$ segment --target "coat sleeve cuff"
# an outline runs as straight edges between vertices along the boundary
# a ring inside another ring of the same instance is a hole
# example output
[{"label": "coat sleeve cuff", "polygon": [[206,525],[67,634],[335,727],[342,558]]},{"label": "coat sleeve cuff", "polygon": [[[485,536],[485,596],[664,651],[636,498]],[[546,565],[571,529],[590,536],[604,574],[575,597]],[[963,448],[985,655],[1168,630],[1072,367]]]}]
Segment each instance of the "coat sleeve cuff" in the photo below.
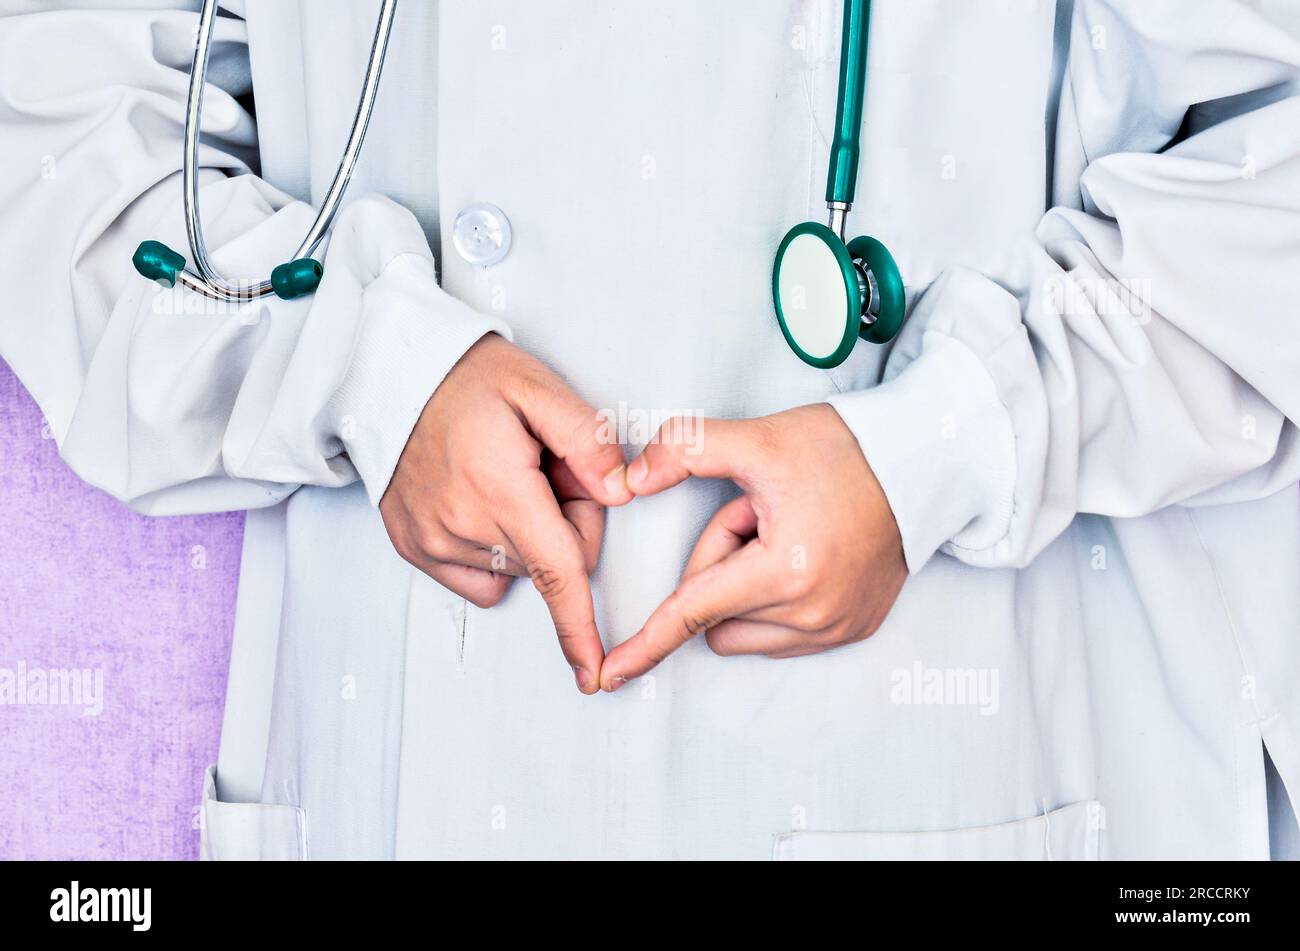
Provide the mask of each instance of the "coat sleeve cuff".
[{"label": "coat sleeve cuff", "polygon": [[364,484],[370,501],[377,506],[386,490],[408,438],[432,394],[467,350],[487,333],[494,332],[510,339],[509,327],[501,320],[479,313],[440,289],[432,261],[422,255],[406,254],[392,260],[379,277],[364,290],[360,325],[349,367],[336,396],[338,437]]},{"label": "coat sleeve cuff", "polygon": [[1010,522],[1015,475],[1014,436],[1010,418],[985,367],[968,347],[943,333],[928,333],[920,355],[893,378],[872,389],[842,394],[828,400],[856,437],[887,498],[899,526],[909,572],[918,572],[938,548],[980,550],[992,547],[1005,536]]}]

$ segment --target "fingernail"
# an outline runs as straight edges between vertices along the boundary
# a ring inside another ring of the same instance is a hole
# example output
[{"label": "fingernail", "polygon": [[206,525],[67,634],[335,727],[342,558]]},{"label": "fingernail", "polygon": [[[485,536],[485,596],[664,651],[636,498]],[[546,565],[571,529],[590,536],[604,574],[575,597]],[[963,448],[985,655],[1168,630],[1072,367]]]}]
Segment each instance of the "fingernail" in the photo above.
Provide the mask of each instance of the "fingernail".
[{"label": "fingernail", "polygon": [[617,676],[612,678],[607,692],[611,693],[616,691],[629,681],[623,676]]},{"label": "fingernail", "polygon": [[593,682],[593,677],[588,671],[578,666],[574,666],[575,678],[578,687],[580,691],[586,692],[590,687]]},{"label": "fingernail", "polygon": [[640,455],[632,464],[629,470],[627,480],[629,484],[640,484],[644,482],[649,473],[649,465],[644,455]]},{"label": "fingernail", "polygon": [[604,477],[603,484],[605,491],[612,496],[617,496],[622,494],[626,489],[626,465],[620,465]]}]

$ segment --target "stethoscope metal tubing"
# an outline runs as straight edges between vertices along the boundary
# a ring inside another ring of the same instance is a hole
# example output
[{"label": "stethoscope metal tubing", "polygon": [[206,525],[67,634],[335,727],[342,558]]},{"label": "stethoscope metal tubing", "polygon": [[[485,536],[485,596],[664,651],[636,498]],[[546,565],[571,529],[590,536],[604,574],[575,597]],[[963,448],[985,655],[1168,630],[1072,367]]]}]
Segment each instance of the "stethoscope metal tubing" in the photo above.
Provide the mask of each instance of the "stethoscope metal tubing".
[{"label": "stethoscope metal tubing", "polygon": [[846,241],[846,227],[847,215],[852,206],[850,202],[829,201],[827,205],[828,209],[828,226],[842,241]]},{"label": "stethoscope metal tubing", "polygon": [[[203,233],[199,203],[199,153],[203,96],[218,0],[203,0],[188,95],[184,141],[183,190],[187,235],[196,276],[179,272],[176,280],[188,288],[211,298],[231,302],[244,302],[274,294],[271,280],[248,285],[232,284],[219,274],[209,260]],[[293,259],[309,257],[319,246],[339,209],[357,162],[368,128],[379,87],[398,0],[383,0],[373,41],[362,91],[348,140],[333,180],[314,222],[294,254]]]},{"label": "stethoscope metal tubing", "polygon": [[219,287],[185,270],[176,273],[176,283],[188,290],[217,301],[237,304],[251,302],[270,295],[274,292],[265,289],[271,286],[269,281],[241,287],[223,281]]}]

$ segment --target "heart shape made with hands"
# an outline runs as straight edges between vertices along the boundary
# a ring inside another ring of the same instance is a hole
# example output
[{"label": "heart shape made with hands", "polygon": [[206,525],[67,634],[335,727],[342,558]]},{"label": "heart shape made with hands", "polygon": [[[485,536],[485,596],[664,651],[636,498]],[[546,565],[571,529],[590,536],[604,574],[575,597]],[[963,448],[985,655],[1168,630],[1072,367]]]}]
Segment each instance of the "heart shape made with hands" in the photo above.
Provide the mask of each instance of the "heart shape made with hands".
[{"label": "heart shape made with hands", "polygon": [[[822,403],[749,420],[668,420],[631,465],[625,465],[623,447],[608,437],[606,422],[551,369],[495,334],[488,334],[467,350],[431,396],[410,433],[379,506],[383,522],[396,551],[409,563],[477,606],[489,609],[501,600],[515,577],[529,577],[548,606],[563,653],[583,694],[614,690],[658,664],[700,632],[718,654],[762,653],[781,658],[816,652],[866,637],[879,626],[907,576],[901,542],[889,505],[853,435],[832,407]],[[655,610],[640,631],[606,655],[596,623],[589,577],[599,557],[607,508],[670,489],[690,477],[731,479],[745,493],[718,511],[698,539],[678,588]]]}]

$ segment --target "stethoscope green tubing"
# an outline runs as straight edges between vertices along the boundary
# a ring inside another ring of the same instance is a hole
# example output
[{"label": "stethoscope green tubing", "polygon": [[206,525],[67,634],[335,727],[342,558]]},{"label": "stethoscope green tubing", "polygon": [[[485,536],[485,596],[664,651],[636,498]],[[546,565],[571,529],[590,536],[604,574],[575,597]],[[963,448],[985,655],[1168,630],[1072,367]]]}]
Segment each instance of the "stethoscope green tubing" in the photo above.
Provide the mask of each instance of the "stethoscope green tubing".
[{"label": "stethoscope green tubing", "polygon": [[866,85],[866,73],[870,10],[870,0],[845,0],[843,23],[835,135],[830,152],[826,194],[827,203],[851,204],[854,198],[859,159],[861,127]]}]

